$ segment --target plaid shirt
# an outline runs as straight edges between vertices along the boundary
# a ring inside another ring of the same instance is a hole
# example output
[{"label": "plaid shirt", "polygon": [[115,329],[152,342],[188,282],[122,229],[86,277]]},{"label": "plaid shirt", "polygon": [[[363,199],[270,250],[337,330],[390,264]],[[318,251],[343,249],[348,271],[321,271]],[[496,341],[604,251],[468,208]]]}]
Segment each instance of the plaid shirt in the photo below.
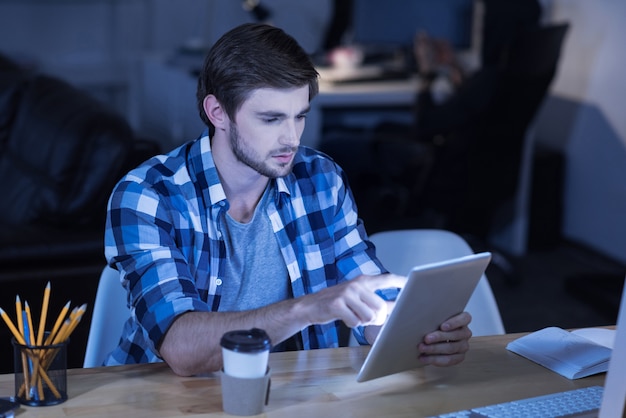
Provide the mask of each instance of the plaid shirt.
[{"label": "plaid shirt", "polygon": [[[189,311],[217,311],[220,301],[226,252],[222,234],[221,213],[229,208],[212,156],[208,135],[205,129],[203,136],[176,149],[166,155],[154,157],[129,173],[118,183],[109,201],[105,239],[105,251],[108,263],[121,271],[121,281],[128,291],[131,317],[125,326],[120,344],[107,361],[108,365],[160,361],[156,348],[176,316]],[[277,179],[267,210],[288,271],[293,297],[300,297],[363,274],[375,275],[386,271],[375,256],[375,251],[357,214],[355,204],[343,172],[333,161],[311,148],[301,147],[295,158],[293,170],[289,175]],[[304,349],[338,347],[338,331],[334,322],[327,324],[311,326],[301,332]],[[395,297],[394,292],[383,294],[385,298]]]}]

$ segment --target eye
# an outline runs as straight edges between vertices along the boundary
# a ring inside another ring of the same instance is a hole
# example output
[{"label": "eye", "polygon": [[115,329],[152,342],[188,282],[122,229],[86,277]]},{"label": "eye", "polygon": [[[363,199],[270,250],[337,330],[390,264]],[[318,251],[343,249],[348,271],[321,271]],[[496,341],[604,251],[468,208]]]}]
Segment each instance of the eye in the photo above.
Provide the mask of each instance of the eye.
[{"label": "eye", "polygon": [[278,121],[278,118],[274,117],[267,117],[269,118],[264,118],[263,121],[268,124],[270,124],[274,123]]}]

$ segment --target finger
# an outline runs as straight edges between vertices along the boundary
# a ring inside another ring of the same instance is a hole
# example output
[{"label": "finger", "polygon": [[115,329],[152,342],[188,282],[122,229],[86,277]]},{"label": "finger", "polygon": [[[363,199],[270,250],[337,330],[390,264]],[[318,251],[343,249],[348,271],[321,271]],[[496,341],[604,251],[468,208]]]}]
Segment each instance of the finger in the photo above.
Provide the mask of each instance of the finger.
[{"label": "finger", "polygon": [[424,338],[424,344],[436,344],[446,342],[452,342],[464,340],[468,340],[471,338],[472,334],[471,330],[466,326],[447,332],[438,330],[427,334]]},{"label": "finger", "polygon": [[354,328],[363,324],[362,323],[361,319],[353,312],[351,312],[344,315],[340,316],[340,318],[345,324],[348,328]]},{"label": "finger", "polygon": [[375,293],[373,292],[364,292],[359,295],[358,300],[348,302],[349,307],[351,308],[355,316],[359,318],[359,325],[382,325],[388,316],[388,303]]},{"label": "finger", "polygon": [[387,320],[391,314],[391,313],[395,307],[395,301],[386,301],[381,299],[383,302],[383,304],[379,310],[377,311],[378,313],[376,321],[367,325],[383,325]]},{"label": "finger", "polygon": [[440,367],[452,366],[461,363],[465,358],[465,353],[458,353],[460,354],[446,355],[420,355],[419,359],[423,364],[432,365]]},{"label": "finger", "polygon": [[382,274],[384,275],[368,276],[360,276],[359,279],[363,281],[367,287],[369,289],[373,291],[381,289],[394,288],[402,288],[406,285],[408,278],[405,276],[401,276],[394,274]]},{"label": "finger", "polygon": [[432,344],[425,342],[420,343],[418,346],[418,352],[421,354],[433,355],[446,354],[454,354],[469,351],[469,339],[460,339],[458,340],[446,340],[442,341]]},{"label": "finger", "polygon": [[352,328],[362,325],[364,321],[368,321],[372,318],[371,309],[369,316],[367,312],[362,309],[355,309],[354,305],[346,304],[344,309],[338,314],[338,319],[341,319],[345,323],[347,327]]},{"label": "finger", "polygon": [[436,331],[425,336],[424,339],[424,344],[431,345],[443,343],[456,342],[464,340],[469,340],[472,335],[470,328],[462,328],[452,332],[444,333],[446,332]]},{"label": "finger", "polygon": [[464,360],[466,354],[469,350],[469,339],[463,339],[458,341],[446,341],[435,344],[428,344],[422,343],[418,345],[419,359],[422,363],[438,366],[448,366],[457,364]]},{"label": "finger", "polygon": [[440,327],[440,331],[452,331],[452,330],[468,326],[470,324],[472,317],[468,312],[463,312],[450,318],[443,322]]},{"label": "finger", "polygon": [[394,287],[402,287],[406,284],[407,278],[405,277],[392,274],[375,276],[361,276],[365,289],[369,290],[364,292],[359,292],[360,298],[352,307],[355,314],[361,321],[360,325],[383,325],[387,319],[396,302],[385,300],[375,293],[375,290]]}]

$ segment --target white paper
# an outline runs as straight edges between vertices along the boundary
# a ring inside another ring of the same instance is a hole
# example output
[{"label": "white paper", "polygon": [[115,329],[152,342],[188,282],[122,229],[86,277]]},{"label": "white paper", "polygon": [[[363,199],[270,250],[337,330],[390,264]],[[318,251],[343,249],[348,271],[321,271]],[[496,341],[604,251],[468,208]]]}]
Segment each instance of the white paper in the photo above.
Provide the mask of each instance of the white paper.
[{"label": "white paper", "polygon": [[557,327],[548,327],[519,338],[506,345],[508,350],[525,357],[541,365],[570,379],[576,379],[607,371],[612,350],[589,339]]}]

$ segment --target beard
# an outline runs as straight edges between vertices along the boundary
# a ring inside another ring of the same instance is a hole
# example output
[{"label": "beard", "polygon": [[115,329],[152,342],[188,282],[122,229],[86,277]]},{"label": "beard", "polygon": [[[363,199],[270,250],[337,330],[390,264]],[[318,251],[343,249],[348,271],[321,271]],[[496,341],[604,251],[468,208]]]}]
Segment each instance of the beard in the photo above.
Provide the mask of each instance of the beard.
[{"label": "beard", "polygon": [[293,158],[289,163],[279,164],[272,164],[272,160],[271,156],[273,153],[278,154],[288,152],[293,152],[297,151],[297,147],[285,147],[271,152],[265,157],[261,156],[253,149],[248,146],[239,134],[236,124],[232,123],[229,136],[231,149],[236,159],[254,170],[263,176],[273,179],[285,176],[290,173],[293,165]]}]

